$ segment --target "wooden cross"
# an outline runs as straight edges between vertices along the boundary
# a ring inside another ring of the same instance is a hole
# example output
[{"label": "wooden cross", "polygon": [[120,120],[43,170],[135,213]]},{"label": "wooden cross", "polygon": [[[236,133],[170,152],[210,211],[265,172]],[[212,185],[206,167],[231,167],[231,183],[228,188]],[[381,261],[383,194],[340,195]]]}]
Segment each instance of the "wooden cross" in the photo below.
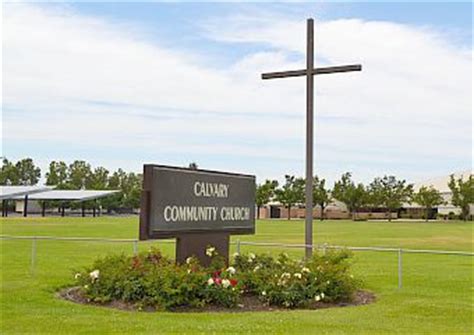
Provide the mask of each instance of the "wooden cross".
[{"label": "wooden cross", "polygon": [[313,218],[313,195],[312,191],[313,171],[313,117],[314,75],[335,73],[357,71],[361,71],[362,65],[350,65],[314,68],[314,19],[307,19],[307,53],[306,58],[307,64],[306,69],[278,72],[266,73],[262,74],[262,79],[288,78],[289,77],[306,76],[306,103],[307,107],[306,114],[306,173],[305,196],[305,246],[306,244],[305,254],[308,259],[312,256],[313,240],[313,228],[312,224]]}]

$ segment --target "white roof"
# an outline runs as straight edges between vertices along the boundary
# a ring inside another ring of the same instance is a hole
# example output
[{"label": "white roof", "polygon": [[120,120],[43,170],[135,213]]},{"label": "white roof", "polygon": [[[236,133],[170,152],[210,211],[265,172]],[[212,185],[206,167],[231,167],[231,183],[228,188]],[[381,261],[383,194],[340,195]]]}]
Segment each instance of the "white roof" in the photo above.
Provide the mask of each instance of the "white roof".
[{"label": "white roof", "polygon": [[[440,192],[443,193],[449,193],[451,192],[448,186],[448,184],[450,180],[450,175],[439,177],[429,179],[419,182],[415,183],[414,187],[415,191],[418,191],[421,186],[425,186],[427,187],[432,186]],[[462,175],[463,180],[464,180],[468,179],[471,174],[472,176],[472,171],[465,171],[454,173],[455,180],[456,179],[461,178]]]},{"label": "white roof", "polygon": [[[100,198],[119,192],[120,191],[114,190],[53,190],[34,194],[28,197],[31,200],[62,200],[71,201],[78,200],[82,201]],[[19,201],[23,198],[18,198]]]},{"label": "white roof", "polygon": [[0,186],[0,199],[11,199],[40,192],[51,190],[54,187],[46,186]]}]

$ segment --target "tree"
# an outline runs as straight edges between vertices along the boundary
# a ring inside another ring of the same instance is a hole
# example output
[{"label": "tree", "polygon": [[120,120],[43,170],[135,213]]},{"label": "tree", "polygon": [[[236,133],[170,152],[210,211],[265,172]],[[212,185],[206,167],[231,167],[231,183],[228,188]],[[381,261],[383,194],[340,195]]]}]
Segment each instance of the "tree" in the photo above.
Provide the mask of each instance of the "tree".
[{"label": "tree", "polygon": [[87,180],[90,178],[91,172],[91,165],[84,161],[77,160],[69,165],[68,174],[69,177],[68,184],[70,184],[72,189],[85,189]]},{"label": "tree", "polygon": [[367,206],[368,204],[370,208],[370,212],[371,214],[373,208],[378,208],[383,206],[383,187],[381,181],[380,183],[380,178],[376,179],[374,179],[374,180],[367,188]]},{"label": "tree", "polygon": [[130,209],[132,210],[139,207],[142,187],[142,174],[127,173],[121,169],[117,169],[108,179],[108,189],[116,190],[120,190],[120,192],[111,196],[105,198],[100,201],[109,212],[122,208]]},{"label": "tree", "polygon": [[385,176],[382,178],[375,178],[372,185],[377,185],[378,192],[380,192],[380,201],[383,206],[387,209],[387,213],[389,221],[391,221],[391,213],[402,206],[406,202],[411,202],[411,198],[413,193],[413,184],[407,184],[405,180],[397,180],[395,176]]},{"label": "tree", "polygon": [[454,175],[451,175],[448,185],[452,193],[452,197],[451,202],[453,205],[461,208],[461,213],[463,220],[467,220],[470,213],[470,205],[474,203],[474,180],[473,175],[470,175],[468,179],[464,181],[462,177],[455,179]]},{"label": "tree", "polygon": [[107,189],[108,183],[108,179],[109,171],[103,167],[96,167],[93,172],[90,173],[86,181],[86,187],[87,189],[91,189],[102,190]]},{"label": "tree", "polygon": [[324,210],[325,208],[331,200],[331,197],[330,190],[325,188],[325,179],[319,179],[316,175],[313,179],[313,207],[317,205],[320,206],[321,210],[321,214],[320,221],[324,220]]},{"label": "tree", "polygon": [[[107,197],[101,199],[102,205],[106,208],[108,212],[110,212],[119,208],[122,206],[123,194],[120,192]],[[126,172],[119,168],[119,169],[109,176],[108,183],[108,189],[113,190],[122,190],[123,181],[126,177]]]},{"label": "tree", "polygon": [[426,212],[426,221],[428,221],[430,211],[434,207],[444,203],[444,200],[440,192],[433,187],[422,186],[417,193],[414,194],[413,199],[414,201],[425,208]]},{"label": "tree", "polygon": [[350,171],[341,176],[341,179],[335,183],[332,194],[333,198],[334,198],[345,203],[348,209],[352,215],[352,219],[355,220],[357,211],[362,207],[367,204],[368,198],[366,189],[362,183],[356,185],[354,181],[352,181]]},{"label": "tree", "polygon": [[3,185],[18,185],[19,183],[18,174],[15,165],[6,158],[4,157],[2,160],[2,166],[0,172],[0,184]]},{"label": "tree", "polygon": [[193,170],[197,170],[198,168],[198,164],[195,162],[191,162],[190,164],[189,162],[188,168]]},{"label": "tree", "polygon": [[41,177],[41,171],[39,167],[36,167],[32,159],[30,158],[26,158],[19,161],[15,164],[15,167],[18,178],[18,185],[36,185]]},{"label": "tree", "polygon": [[275,199],[289,209],[287,217],[289,221],[291,217],[291,207],[298,203],[304,203],[304,192],[305,182],[303,178],[296,178],[295,176],[285,175],[285,184],[279,189],[275,189]]},{"label": "tree", "polygon": [[142,174],[128,173],[122,182],[121,189],[123,196],[122,207],[132,210],[140,206],[140,200],[142,185]]},{"label": "tree", "polygon": [[68,168],[65,162],[61,161],[52,161],[49,165],[49,170],[46,174],[46,185],[54,185],[58,189],[67,189],[68,177]]},{"label": "tree", "polygon": [[264,184],[257,185],[256,192],[257,217],[259,220],[260,216],[260,208],[264,205],[268,203],[274,196],[275,194],[275,190],[278,186],[278,182],[275,180],[266,180]]}]

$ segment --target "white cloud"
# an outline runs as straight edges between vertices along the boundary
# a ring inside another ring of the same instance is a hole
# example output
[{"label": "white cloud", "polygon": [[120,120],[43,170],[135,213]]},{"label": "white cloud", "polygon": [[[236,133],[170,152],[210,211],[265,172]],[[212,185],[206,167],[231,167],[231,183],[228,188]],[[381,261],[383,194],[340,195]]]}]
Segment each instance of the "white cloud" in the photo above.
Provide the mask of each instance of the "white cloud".
[{"label": "white cloud", "polygon": [[[226,69],[216,69],[205,65],[188,52],[180,51],[178,42],[173,50],[143,38],[144,34],[135,27],[77,14],[73,11],[49,7],[45,8],[29,5],[9,4],[4,6],[3,39],[3,148],[19,140],[43,140],[76,143],[107,148],[123,148],[134,159],[134,151],[163,154],[181,152],[185,155],[226,155],[233,153],[242,160],[238,168],[222,163],[222,169],[253,171],[252,163],[260,177],[280,176],[289,171],[302,171],[304,127],[304,78],[297,78],[262,82],[260,78],[262,72],[304,67],[305,23],[286,19],[272,20],[268,18],[239,16],[208,22],[203,25],[207,37],[234,47],[237,43],[256,43],[267,47],[260,52],[246,55]],[[386,22],[373,22],[352,19],[316,22],[316,50],[319,60],[332,64],[363,63],[362,73],[318,76],[316,83],[316,165],[321,174],[331,176],[350,169],[364,178],[383,173],[396,173],[408,178],[434,173],[447,173],[446,169],[462,169],[470,163],[472,66],[472,52],[451,45],[446,37],[428,29]],[[35,156],[33,150],[22,154]],[[287,161],[283,166],[278,164],[282,159]]]}]

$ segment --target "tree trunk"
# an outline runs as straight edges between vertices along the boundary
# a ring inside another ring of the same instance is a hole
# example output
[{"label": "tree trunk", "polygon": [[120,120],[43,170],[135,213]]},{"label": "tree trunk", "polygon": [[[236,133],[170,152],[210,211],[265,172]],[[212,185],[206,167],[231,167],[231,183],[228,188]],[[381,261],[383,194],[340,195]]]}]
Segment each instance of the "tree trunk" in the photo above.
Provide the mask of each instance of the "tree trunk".
[{"label": "tree trunk", "polygon": [[355,221],[356,217],[356,212],[354,209],[352,212],[352,220]]},{"label": "tree trunk", "polygon": [[321,209],[320,221],[323,221],[324,219],[324,210],[325,206],[324,205],[320,205]]},{"label": "tree trunk", "polygon": [[389,209],[387,213],[388,215],[388,221],[391,222],[391,210]]},{"label": "tree trunk", "polygon": [[289,205],[288,208],[287,219],[290,220],[291,218],[291,205]]},{"label": "tree trunk", "polygon": [[469,206],[462,208],[463,221],[467,221],[469,214]]},{"label": "tree trunk", "polygon": [[257,219],[260,219],[260,206],[257,206]]},{"label": "tree trunk", "polygon": [[428,222],[429,215],[430,209],[430,207],[427,207],[426,210],[426,222]]}]

